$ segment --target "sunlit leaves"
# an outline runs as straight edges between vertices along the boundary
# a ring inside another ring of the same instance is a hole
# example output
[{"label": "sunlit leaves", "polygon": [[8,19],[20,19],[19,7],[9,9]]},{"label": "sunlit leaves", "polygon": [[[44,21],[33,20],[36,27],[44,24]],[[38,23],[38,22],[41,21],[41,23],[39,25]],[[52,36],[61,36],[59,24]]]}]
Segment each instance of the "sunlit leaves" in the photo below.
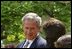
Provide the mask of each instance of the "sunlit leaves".
[{"label": "sunlit leaves", "polygon": [[14,41],[15,40],[15,36],[13,35],[8,35],[7,40],[10,41]]}]

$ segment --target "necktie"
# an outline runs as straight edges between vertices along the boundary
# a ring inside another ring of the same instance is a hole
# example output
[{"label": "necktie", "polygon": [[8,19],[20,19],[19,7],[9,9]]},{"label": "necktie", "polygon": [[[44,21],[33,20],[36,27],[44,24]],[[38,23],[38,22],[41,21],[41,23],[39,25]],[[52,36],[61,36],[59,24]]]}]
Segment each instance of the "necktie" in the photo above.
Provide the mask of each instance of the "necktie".
[{"label": "necktie", "polygon": [[24,48],[27,48],[29,44],[29,42],[28,40],[24,46]]}]

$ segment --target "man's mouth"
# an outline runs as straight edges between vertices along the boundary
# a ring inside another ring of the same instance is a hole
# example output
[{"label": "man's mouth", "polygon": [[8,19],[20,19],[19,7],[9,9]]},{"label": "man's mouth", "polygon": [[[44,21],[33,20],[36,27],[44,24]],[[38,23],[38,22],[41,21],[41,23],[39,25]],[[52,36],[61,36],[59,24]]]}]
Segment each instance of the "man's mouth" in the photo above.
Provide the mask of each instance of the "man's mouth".
[{"label": "man's mouth", "polygon": [[28,34],[27,36],[32,36],[32,34]]}]

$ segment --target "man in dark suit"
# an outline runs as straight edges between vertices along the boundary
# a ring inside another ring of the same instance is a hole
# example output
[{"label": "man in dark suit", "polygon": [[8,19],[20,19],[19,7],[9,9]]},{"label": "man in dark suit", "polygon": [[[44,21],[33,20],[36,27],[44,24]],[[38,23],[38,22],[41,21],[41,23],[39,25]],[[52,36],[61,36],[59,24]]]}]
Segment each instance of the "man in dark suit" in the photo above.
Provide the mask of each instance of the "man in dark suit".
[{"label": "man in dark suit", "polygon": [[[38,36],[34,41],[29,48],[46,48],[46,42],[43,38]],[[23,44],[24,45],[26,40],[24,41],[17,46],[17,48],[23,48]]]},{"label": "man in dark suit", "polygon": [[40,17],[35,13],[27,13],[22,19],[23,29],[26,36],[26,40],[24,41],[19,44],[18,44],[17,48],[46,48],[46,40],[44,39],[40,36],[39,36],[41,24],[42,21]]}]

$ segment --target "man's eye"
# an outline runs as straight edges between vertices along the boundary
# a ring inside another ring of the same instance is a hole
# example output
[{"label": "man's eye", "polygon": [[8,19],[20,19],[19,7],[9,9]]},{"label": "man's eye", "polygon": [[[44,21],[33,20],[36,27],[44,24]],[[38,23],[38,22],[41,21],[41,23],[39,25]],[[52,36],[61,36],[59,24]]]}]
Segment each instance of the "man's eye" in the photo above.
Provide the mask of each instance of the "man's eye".
[{"label": "man's eye", "polygon": [[36,28],[32,28],[30,29],[34,29]]}]

